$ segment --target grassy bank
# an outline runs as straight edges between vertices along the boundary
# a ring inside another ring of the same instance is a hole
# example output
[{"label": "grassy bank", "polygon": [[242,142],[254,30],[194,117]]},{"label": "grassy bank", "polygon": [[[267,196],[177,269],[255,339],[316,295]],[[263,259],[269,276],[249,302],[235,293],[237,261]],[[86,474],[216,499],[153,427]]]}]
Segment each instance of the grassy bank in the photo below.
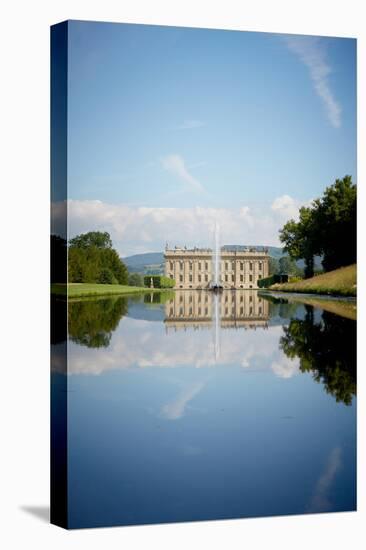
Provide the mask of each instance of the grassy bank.
[{"label": "grassy bank", "polygon": [[[277,292],[272,294],[275,298],[285,298],[290,303],[300,303],[324,310],[337,315],[343,317],[353,320],[357,320],[357,304],[356,300],[351,298],[345,299],[331,297],[307,295],[305,294],[293,294],[283,293],[282,295]],[[259,294],[265,296],[265,292]]]},{"label": "grassy bank", "polygon": [[145,287],[137,287],[124,285],[104,284],[73,283],[72,283],[67,284],[51,284],[51,290],[52,294],[63,296],[69,295],[67,297],[71,298],[117,295],[130,295],[145,292],[164,292],[164,289],[152,289]]},{"label": "grassy bank", "polygon": [[275,284],[268,288],[272,290],[284,292],[292,292],[341,296],[356,296],[357,290],[357,273],[356,264],[345,267],[326,273],[315,276],[311,278],[291,283]]}]

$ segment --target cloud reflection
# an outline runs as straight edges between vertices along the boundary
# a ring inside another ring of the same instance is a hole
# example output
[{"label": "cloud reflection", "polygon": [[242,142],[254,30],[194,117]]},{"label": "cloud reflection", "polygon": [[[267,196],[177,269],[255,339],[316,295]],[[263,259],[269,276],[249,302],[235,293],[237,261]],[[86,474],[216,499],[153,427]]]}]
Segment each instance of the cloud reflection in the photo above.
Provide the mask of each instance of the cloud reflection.
[{"label": "cloud reflection", "polygon": [[162,416],[170,420],[175,420],[180,418],[184,415],[186,408],[189,403],[197,394],[201,392],[206,383],[203,382],[199,382],[190,385],[189,387],[183,389],[178,395],[176,399],[163,406],[161,412]]},{"label": "cloud reflection", "polygon": [[[289,378],[297,372],[297,360],[287,360],[279,349],[278,344],[282,331],[281,326],[269,327],[266,331],[266,345],[263,347],[263,335],[261,331],[251,330],[224,330],[221,334],[221,352],[218,362],[215,358],[214,344],[210,330],[166,332],[162,324],[124,317],[113,335],[108,348],[98,349],[88,348],[69,341],[68,348],[68,375],[97,375],[113,369],[152,368],[173,368],[186,367],[205,368],[219,366],[235,366],[255,370],[272,370],[277,377]],[[133,341],[139,345],[130,345]]]},{"label": "cloud reflection", "polygon": [[337,473],[342,466],[342,462],[341,458],[342,452],[340,447],[336,447],[330,452],[325,469],[318,480],[316,486],[311,502],[308,508],[308,512],[313,513],[331,511],[332,507],[332,502],[331,504],[329,493]]}]

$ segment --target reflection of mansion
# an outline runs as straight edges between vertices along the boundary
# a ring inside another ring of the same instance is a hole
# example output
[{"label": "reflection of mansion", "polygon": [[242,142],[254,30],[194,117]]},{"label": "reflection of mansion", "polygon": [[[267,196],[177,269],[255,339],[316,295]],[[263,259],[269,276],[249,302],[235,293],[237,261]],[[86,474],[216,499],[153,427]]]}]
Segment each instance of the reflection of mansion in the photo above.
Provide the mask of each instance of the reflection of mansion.
[{"label": "reflection of mansion", "polygon": [[[164,255],[165,261],[165,275],[176,282],[175,289],[202,289],[209,288],[214,280],[214,264],[213,251],[209,249],[189,249],[176,247],[172,249],[166,248]],[[267,249],[246,248],[242,250],[232,251],[222,249],[220,253],[219,270],[220,278],[219,283],[226,289],[258,289],[257,281],[268,276],[269,272],[269,257]]]},{"label": "reflection of mansion", "polygon": [[219,301],[218,307],[219,323],[222,328],[229,327],[245,327],[250,328],[263,327],[267,327],[269,316],[269,302],[263,298],[255,291],[232,291],[228,290],[216,295],[210,292],[196,290],[188,291],[181,291],[177,290],[172,298],[165,303],[165,324],[167,328],[189,328],[210,327],[215,318],[215,300]]}]

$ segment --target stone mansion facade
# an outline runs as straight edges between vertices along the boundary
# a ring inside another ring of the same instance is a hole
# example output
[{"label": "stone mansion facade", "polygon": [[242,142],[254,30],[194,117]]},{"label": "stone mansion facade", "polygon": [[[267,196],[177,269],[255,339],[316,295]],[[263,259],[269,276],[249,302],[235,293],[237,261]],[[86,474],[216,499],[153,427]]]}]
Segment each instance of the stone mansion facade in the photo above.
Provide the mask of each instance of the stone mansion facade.
[{"label": "stone mansion facade", "polygon": [[[209,249],[201,249],[197,248],[191,249],[176,247],[172,250],[167,247],[164,254],[165,264],[165,276],[175,280],[175,289],[205,289],[210,288],[214,281],[214,264],[213,251]],[[227,250],[223,248],[220,253],[219,270],[220,275],[219,280],[221,286],[225,289],[258,289],[257,281],[269,276],[269,257],[267,249],[246,248],[239,250]]]}]

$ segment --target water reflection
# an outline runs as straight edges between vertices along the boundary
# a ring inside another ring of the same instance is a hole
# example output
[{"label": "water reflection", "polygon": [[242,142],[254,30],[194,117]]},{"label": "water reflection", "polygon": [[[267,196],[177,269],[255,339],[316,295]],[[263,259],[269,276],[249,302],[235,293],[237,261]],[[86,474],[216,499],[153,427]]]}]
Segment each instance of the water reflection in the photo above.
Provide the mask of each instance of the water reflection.
[{"label": "water reflection", "polygon": [[255,291],[246,290],[242,291],[224,291],[218,294],[205,291],[178,291],[165,303],[165,323],[168,329],[205,328],[210,328],[217,318],[222,328],[237,328],[242,327],[249,328],[262,327],[266,328],[269,316],[269,302],[262,297]]},{"label": "water reflection", "polygon": [[[131,298],[122,297],[74,302],[69,302],[69,338],[72,343],[88,348],[106,348],[105,353],[96,357],[77,347],[70,347],[69,374],[86,373],[100,373],[106,370],[123,368],[170,367],[188,366],[207,367],[218,365],[238,365],[248,369],[264,370],[269,369],[278,377],[289,378],[299,373],[311,373],[314,380],[323,384],[325,390],[337,400],[349,405],[356,392],[356,322],[314,307],[258,294],[256,291],[225,291],[218,295],[205,291],[177,291],[173,293],[153,293]],[[257,329],[266,329],[265,340]],[[246,329],[245,341],[241,335],[241,329]]]},{"label": "water reflection", "polygon": [[[83,527],[183,521],[348,510],[354,510],[356,505],[355,395],[356,391],[355,345],[356,323],[319,308],[261,295],[254,291],[230,291],[217,295],[203,291],[178,291],[171,293],[70,302],[67,377],[63,369],[66,362],[53,360],[53,391],[56,399],[67,395],[67,429],[60,424],[66,445],[54,455],[67,458],[69,519],[70,527]],[[54,349],[66,353],[65,334],[54,335]],[[60,417],[55,413],[53,422],[56,427]]]},{"label": "water reflection", "polygon": [[112,333],[117,327],[121,318],[128,312],[127,298],[119,297],[121,298],[114,298],[69,302],[68,309],[68,322],[69,338],[74,342],[92,348],[108,347],[111,339]]},{"label": "water reflection", "polygon": [[340,401],[348,405],[352,403],[352,398],[356,393],[356,327],[354,321],[340,317],[326,311],[322,312],[321,318],[317,323],[314,319],[314,310],[312,306],[304,305],[305,313],[304,319],[291,319],[289,325],[283,328],[284,334],[280,340],[280,347],[289,358],[300,358],[300,372],[312,372],[314,380],[323,384],[327,392],[335,397],[336,401]]}]

